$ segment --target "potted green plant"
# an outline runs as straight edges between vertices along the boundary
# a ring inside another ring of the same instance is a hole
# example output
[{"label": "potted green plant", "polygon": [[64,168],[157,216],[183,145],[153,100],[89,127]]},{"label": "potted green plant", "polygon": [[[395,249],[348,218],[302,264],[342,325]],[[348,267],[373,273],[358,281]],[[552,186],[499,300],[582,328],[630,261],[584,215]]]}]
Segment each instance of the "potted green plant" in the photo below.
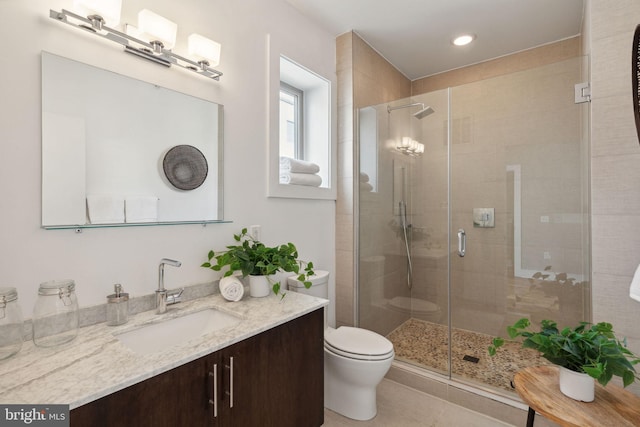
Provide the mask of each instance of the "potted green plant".
[{"label": "potted green plant", "polygon": [[[531,348],[540,352],[541,356],[560,367],[560,388],[563,393],[577,400],[592,401],[594,394],[594,379],[604,386],[615,376],[621,377],[625,387],[633,383],[637,376],[634,365],[640,363],[640,359],[627,348],[626,339],[621,341],[615,336],[612,325],[605,322],[594,324],[583,322],[575,328],[566,327],[560,331],[555,322],[548,320],[542,320],[540,331],[529,331],[530,323],[528,319],[524,318],[517,321],[514,325],[507,327],[507,331],[510,338],[523,337],[522,347]],[[488,349],[490,356],[496,355],[496,350],[506,343],[504,339],[496,337]],[[568,381],[575,376],[588,383],[574,387]],[[576,376],[575,372],[583,375]]]},{"label": "potted green plant", "polygon": [[227,246],[225,251],[217,252],[209,251],[208,260],[200,266],[220,272],[225,266],[229,268],[222,277],[227,277],[239,271],[243,277],[249,276],[251,296],[260,297],[269,295],[269,286],[275,295],[280,294],[281,286],[280,282],[273,279],[273,275],[280,271],[298,274],[297,279],[303,282],[307,289],[312,285],[308,278],[314,274],[313,263],[299,260],[296,246],[292,242],[272,247],[267,246],[248,235],[247,228],[243,228],[240,234],[234,234],[234,240],[239,244]]}]

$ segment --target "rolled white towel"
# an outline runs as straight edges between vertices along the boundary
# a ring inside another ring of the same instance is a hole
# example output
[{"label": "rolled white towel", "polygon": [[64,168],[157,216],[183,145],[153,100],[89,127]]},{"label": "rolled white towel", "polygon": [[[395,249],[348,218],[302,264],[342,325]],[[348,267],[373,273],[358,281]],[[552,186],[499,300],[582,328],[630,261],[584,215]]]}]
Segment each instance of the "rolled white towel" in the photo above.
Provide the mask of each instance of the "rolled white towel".
[{"label": "rolled white towel", "polygon": [[319,187],[322,183],[322,178],[318,175],[314,174],[298,173],[285,173],[281,172],[279,181],[282,184],[301,185]]},{"label": "rolled white towel", "polygon": [[108,195],[87,195],[87,209],[90,223],[95,224],[124,223],[124,198],[120,196]]},{"label": "rolled white towel", "polygon": [[158,214],[158,197],[154,196],[130,196],[125,198],[125,219],[127,223],[157,222]]},{"label": "rolled white towel", "polygon": [[319,165],[311,162],[287,157],[280,157],[280,172],[302,173],[313,174],[318,173],[320,169]]},{"label": "rolled white towel", "polygon": [[243,284],[237,276],[228,276],[220,279],[219,284],[220,293],[226,300],[231,301],[239,301],[243,297],[244,289]]}]

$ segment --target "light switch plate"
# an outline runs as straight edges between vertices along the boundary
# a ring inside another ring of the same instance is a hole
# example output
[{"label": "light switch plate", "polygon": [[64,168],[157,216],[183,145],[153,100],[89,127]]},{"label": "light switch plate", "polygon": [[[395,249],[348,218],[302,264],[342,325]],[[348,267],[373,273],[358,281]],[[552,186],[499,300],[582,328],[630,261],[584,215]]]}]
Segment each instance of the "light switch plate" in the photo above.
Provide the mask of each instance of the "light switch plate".
[{"label": "light switch plate", "polygon": [[473,208],[473,223],[474,227],[483,228],[495,228],[495,208]]}]

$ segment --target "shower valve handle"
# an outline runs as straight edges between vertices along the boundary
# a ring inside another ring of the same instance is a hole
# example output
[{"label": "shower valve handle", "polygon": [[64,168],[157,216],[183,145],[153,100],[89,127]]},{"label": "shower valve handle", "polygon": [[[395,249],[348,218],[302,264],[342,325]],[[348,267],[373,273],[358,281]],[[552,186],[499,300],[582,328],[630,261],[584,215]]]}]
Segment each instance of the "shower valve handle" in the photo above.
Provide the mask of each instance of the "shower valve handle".
[{"label": "shower valve handle", "polygon": [[466,233],[464,229],[459,229],[458,232],[458,254],[460,257],[464,257],[466,252]]}]

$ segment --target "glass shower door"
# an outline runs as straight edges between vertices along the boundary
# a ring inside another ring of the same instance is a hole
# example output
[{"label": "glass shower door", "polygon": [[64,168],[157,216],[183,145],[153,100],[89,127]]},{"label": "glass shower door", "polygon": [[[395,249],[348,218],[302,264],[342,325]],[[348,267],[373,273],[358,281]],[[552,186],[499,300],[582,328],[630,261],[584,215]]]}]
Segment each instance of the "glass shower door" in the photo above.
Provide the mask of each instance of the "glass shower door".
[{"label": "glass shower door", "polygon": [[[518,344],[492,358],[487,355],[487,347],[494,336],[506,337],[506,326],[525,316],[534,322],[550,318],[565,327],[589,318],[588,290],[587,140],[585,129],[586,106],[574,103],[574,85],[583,80],[581,57],[538,68],[451,88],[450,152],[450,220],[451,376],[500,390],[511,390],[510,382],[516,370],[526,366],[546,363],[535,352],[523,351]],[[466,246],[464,256],[459,252],[461,244]]]},{"label": "glass shower door", "polygon": [[[358,312],[359,326],[389,337],[396,348],[396,359],[449,376],[448,289],[448,110],[448,89],[361,109],[358,116],[360,174],[359,178],[358,271]],[[412,143],[418,148],[420,143],[424,149],[410,149]],[[424,110],[429,111],[428,115],[416,114]]]},{"label": "glass shower door", "polygon": [[[534,322],[552,318],[563,326],[590,319],[588,192],[588,106],[574,103],[574,84],[588,80],[583,74],[583,57],[361,109],[358,116],[359,141],[358,242],[358,325],[388,337],[395,344],[396,360],[498,393],[512,394],[511,379],[516,370],[526,366],[546,362],[514,342],[495,357],[488,357],[487,348],[493,336],[506,337],[506,326],[525,316]],[[424,145],[424,153],[407,149],[413,142]],[[434,111],[427,116],[414,114],[429,106]]]}]

